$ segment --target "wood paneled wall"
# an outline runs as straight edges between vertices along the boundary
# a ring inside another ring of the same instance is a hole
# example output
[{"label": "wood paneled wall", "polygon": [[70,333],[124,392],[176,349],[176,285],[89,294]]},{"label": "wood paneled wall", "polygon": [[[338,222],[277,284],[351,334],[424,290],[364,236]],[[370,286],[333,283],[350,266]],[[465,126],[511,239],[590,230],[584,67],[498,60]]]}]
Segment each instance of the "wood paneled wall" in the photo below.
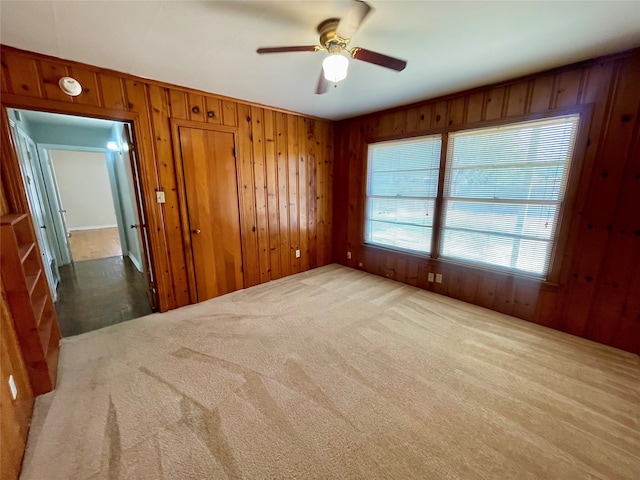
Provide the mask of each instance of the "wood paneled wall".
[{"label": "wood paneled wall", "polygon": [[[505,83],[340,122],[335,126],[334,257],[337,262],[541,324],[640,354],[640,49],[579,64]],[[577,189],[572,194],[573,211],[564,221],[565,243],[559,262],[558,278],[554,285],[413,256],[363,244],[364,189],[367,140],[395,138],[440,132],[462,127],[477,127],[505,120],[521,120],[572,108],[583,108],[591,117],[583,149],[577,161],[581,168]],[[427,282],[427,272],[443,273],[443,284]]]},{"label": "wood paneled wall", "polygon": [[[86,115],[133,122],[145,209],[147,215],[160,309],[164,311],[188,304],[190,300],[176,176],[181,160],[174,158],[171,131],[171,119],[186,119],[204,124],[220,124],[237,128],[239,144],[238,169],[243,189],[240,200],[244,278],[247,287],[329,263],[332,259],[331,222],[332,212],[333,126],[330,122],[140,78],[91,66],[39,55],[3,46],[2,51],[2,106],[37,109],[61,113]],[[73,98],[63,94],[57,86],[58,78],[69,74],[80,81],[84,89],[79,97]],[[158,204],[155,199],[155,191],[165,191],[166,204]],[[15,178],[3,178],[6,192],[11,193]],[[19,212],[18,206],[8,197],[11,212]],[[295,249],[301,249],[300,259],[295,257]]]},{"label": "wood paneled wall", "polygon": [[[34,401],[29,379],[20,350],[4,290],[3,285],[0,291],[0,393],[0,478],[10,480],[17,479],[19,473],[25,447]],[[14,401],[9,388],[8,379],[11,374],[14,378],[18,393]]]}]

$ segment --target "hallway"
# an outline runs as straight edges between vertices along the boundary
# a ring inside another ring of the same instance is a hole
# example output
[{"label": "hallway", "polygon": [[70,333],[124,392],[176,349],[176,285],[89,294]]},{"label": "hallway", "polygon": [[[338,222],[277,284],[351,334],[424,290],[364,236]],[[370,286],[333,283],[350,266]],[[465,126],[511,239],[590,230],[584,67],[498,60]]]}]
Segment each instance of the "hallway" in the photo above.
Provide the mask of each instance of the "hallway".
[{"label": "hallway", "polygon": [[60,283],[58,287],[58,300],[55,305],[62,336],[67,337],[87,332],[152,313],[148,298],[143,274],[138,271],[128,257],[117,256],[102,259],[79,262],[60,267]]}]

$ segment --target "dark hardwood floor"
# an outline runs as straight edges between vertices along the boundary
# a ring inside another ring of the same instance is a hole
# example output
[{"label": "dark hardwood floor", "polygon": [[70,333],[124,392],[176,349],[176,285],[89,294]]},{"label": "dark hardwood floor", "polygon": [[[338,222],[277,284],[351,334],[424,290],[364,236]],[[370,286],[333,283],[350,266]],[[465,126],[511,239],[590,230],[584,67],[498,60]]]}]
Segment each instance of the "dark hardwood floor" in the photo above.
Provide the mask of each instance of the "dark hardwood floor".
[{"label": "dark hardwood floor", "polygon": [[55,304],[62,335],[66,337],[83,333],[152,313],[147,294],[144,276],[136,268],[128,257],[119,256],[73,263],[60,267],[60,282],[58,288],[58,300]]}]

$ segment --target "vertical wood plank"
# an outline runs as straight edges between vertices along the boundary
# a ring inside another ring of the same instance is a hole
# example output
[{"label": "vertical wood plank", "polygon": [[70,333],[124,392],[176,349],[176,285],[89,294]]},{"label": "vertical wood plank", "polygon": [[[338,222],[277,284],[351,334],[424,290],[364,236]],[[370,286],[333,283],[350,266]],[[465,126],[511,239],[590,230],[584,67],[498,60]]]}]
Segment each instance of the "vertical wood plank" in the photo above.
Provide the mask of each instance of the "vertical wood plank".
[{"label": "vertical wood plank", "polygon": [[482,276],[479,280],[478,286],[477,286],[475,303],[483,307],[492,309],[495,301],[495,293],[497,285],[495,278],[484,276]]},{"label": "vertical wood plank", "polygon": [[70,75],[66,66],[62,64],[41,61],[39,64],[42,77],[42,84],[45,98],[52,100],[63,101],[72,103],[72,98],[61,90],[59,86],[59,80],[63,77]]},{"label": "vertical wood plank", "polygon": [[10,81],[14,94],[24,95],[30,97],[43,98],[41,87],[39,80],[39,75],[36,60],[10,52],[3,52],[3,57],[2,61],[6,66],[6,70],[10,76]]},{"label": "vertical wood plank", "polygon": [[554,75],[547,75],[540,77],[534,79],[532,90],[529,111],[532,113],[543,113],[551,108],[554,90],[554,84],[555,82]]},{"label": "vertical wood plank", "polygon": [[316,137],[318,134],[318,126],[316,121],[312,119],[305,119],[306,129],[307,170],[307,191],[305,196],[307,203],[307,210],[308,214],[307,223],[308,232],[307,236],[308,240],[308,264],[307,268],[316,268],[318,264],[317,254],[318,250],[318,211],[321,207],[318,197],[317,175],[318,171],[316,147]]},{"label": "vertical wood plank", "polygon": [[560,73],[558,77],[554,102],[556,108],[566,107],[576,105],[580,97],[582,87],[583,71],[582,69],[574,69]]},{"label": "vertical wood plank", "polygon": [[255,208],[255,185],[253,177],[252,119],[251,114],[251,108],[245,104],[238,104],[239,128],[238,136],[239,150],[239,159],[238,163],[242,188],[240,197],[241,207],[241,223],[244,279],[246,288],[260,283],[260,268],[258,256],[257,222]]},{"label": "vertical wood plank", "polygon": [[279,249],[281,272],[282,276],[287,276],[292,273],[291,266],[291,247],[290,235],[289,196],[288,185],[289,176],[288,169],[287,114],[276,111],[276,142],[277,164],[278,194],[278,205],[280,236],[280,245]]},{"label": "vertical wood plank", "polygon": [[415,133],[418,129],[419,107],[415,107],[410,109],[406,113],[406,125],[405,129],[406,133],[411,134]]},{"label": "vertical wood plank", "polygon": [[264,140],[264,113],[263,109],[255,106],[251,108],[251,135],[253,151],[253,168],[256,214],[256,224],[258,236],[258,258],[259,264],[260,284],[270,280],[269,224],[268,220],[269,216],[267,209],[265,163]]},{"label": "vertical wood plank", "polygon": [[206,114],[205,110],[204,97],[201,95],[190,93],[187,95],[188,99],[188,111],[189,119],[193,121],[206,122]]},{"label": "vertical wood plank", "polygon": [[506,89],[505,87],[498,87],[500,88],[495,88],[487,92],[485,99],[486,104],[485,119],[488,120],[495,120],[501,118],[503,115],[503,111]]},{"label": "vertical wood plank", "polygon": [[580,102],[586,104],[595,103],[606,95],[608,95],[608,90],[611,84],[614,69],[614,65],[611,61],[607,63],[594,65],[588,68],[585,73],[585,84]]},{"label": "vertical wood plank", "polygon": [[207,96],[205,99],[205,115],[207,123],[216,124],[221,124],[223,116],[222,106],[222,102],[217,98]]},{"label": "vertical wood plank", "polygon": [[[366,170],[366,157],[365,151],[366,146],[363,141],[362,134],[364,130],[361,124],[357,122],[352,122],[348,136],[348,148],[347,152],[349,171],[349,188],[348,207],[346,210],[348,216],[347,229],[348,227],[347,249],[352,252],[352,259],[347,261],[347,266],[352,266],[357,265],[357,260],[362,256],[360,244],[363,240],[362,235],[364,222],[363,213],[363,204],[365,191],[363,187],[363,181]],[[375,268],[375,266],[367,265],[367,268]]]},{"label": "vertical wood plank", "polygon": [[268,245],[270,260],[270,278],[274,280],[282,277],[280,261],[280,238],[278,184],[278,176],[276,146],[275,112],[265,109],[264,112],[264,146],[265,154],[266,186],[269,240]]},{"label": "vertical wood plank", "polygon": [[441,101],[434,104],[434,110],[433,117],[433,121],[432,128],[442,128],[447,125],[448,113],[448,109],[449,101]]},{"label": "vertical wood plank", "polygon": [[222,100],[223,120],[223,124],[227,126],[238,126],[238,120],[237,103],[227,100]]},{"label": "vertical wood plank", "polygon": [[469,95],[467,106],[465,122],[470,123],[481,121],[483,119],[483,115],[486,102],[485,99],[485,92],[478,92],[473,94]]},{"label": "vertical wood plank", "polygon": [[98,75],[99,88],[101,95],[101,102],[104,107],[107,108],[119,110],[127,110],[124,95],[123,86],[120,78],[115,76],[102,73]]},{"label": "vertical wood plank", "polygon": [[307,193],[308,189],[308,163],[307,138],[307,123],[309,120],[302,117],[296,117],[298,128],[298,143],[299,147],[298,166],[298,197],[297,201],[298,205],[299,229],[299,247],[301,251],[301,256],[299,260],[299,267],[300,271],[305,271],[309,269],[309,239],[308,208],[309,206]]},{"label": "vertical wood plank", "polygon": [[506,116],[521,115],[525,113],[527,102],[529,86],[529,82],[525,81],[510,85],[508,93]]},{"label": "vertical wood plank", "polygon": [[297,118],[292,115],[287,115],[287,120],[288,144],[287,151],[288,155],[289,191],[289,217],[291,248],[290,256],[292,273],[300,273],[300,260],[296,258],[295,251],[300,245],[299,241],[300,231],[299,227],[298,198],[298,192],[299,146],[298,125]]},{"label": "vertical wood plank", "polygon": [[514,300],[513,316],[527,320],[533,320],[535,317],[536,307],[538,302],[539,292],[539,288],[530,286],[521,285],[517,285]]},{"label": "vertical wood plank", "polygon": [[174,89],[169,89],[169,97],[171,112],[171,117],[178,119],[188,119],[187,106],[188,106],[187,102],[186,93],[182,91]]},{"label": "vertical wood plank", "polygon": [[462,277],[462,286],[460,299],[467,302],[473,302],[477,298],[477,294],[479,279],[478,275],[471,273],[465,273]]},{"label": "vertical wood plank", "polygon": [[463,123],[466,106],[466,97],[458,97],[450,101],[449,108],[447,125],[452,126],[459,125]]},{"label": "vertical wood plank", "polygon": [[101,106],[100,94],[98,86],[97,76],[95,72],[75,66],[70,69],[70,73],[82,86],[82,93],[78,96],[74,98],[74,102],[85,105],[97,106]]},{"label": "vertical wood plank", "polygon": [[433,120],[433,104],[428,104],[422,106],[418,108],[418,131],[424,131],[432,128]]},{"label": "vertical wood plank", "polygon": [[[176,167],[174,161],[169,120],[169,108],[168,93],[166,89],[153,85],[149,85],[149,95],[153,133],[156,148],[161,190],[165,192],[165,203],[159,206],[163,212],[167,235],[167,243],[170,254],[169,255],[170,269],[172,277],[172,287],[177,307],[190,304],[189,280],[186,265],[185,249],[183,243],[183,228],[189,228],[181,224],[180,205],[176,180]],[[176,158],[175,162],[181,162],[181,158]],[[178,168],[182,168],[181,164]]]},{"label": "vertical wood plank", "polygon": [[333,229],[331,238],[333,246],[333,253],[332,260],[341,264],[347,260],[348,236],[349,181],[351,177],[349,171],[349,148],[348,137],[350,126],[347,122],[339,122],[334,126],[333,131],[335,146],[334,154],[332,194],[333,200],[331,213]]},{"label": "vertical wood plank", "polygon": [[400,110],[395,112],[392,116],[393,120],[393,133],[398,135],[406,133],[406,111]]}]

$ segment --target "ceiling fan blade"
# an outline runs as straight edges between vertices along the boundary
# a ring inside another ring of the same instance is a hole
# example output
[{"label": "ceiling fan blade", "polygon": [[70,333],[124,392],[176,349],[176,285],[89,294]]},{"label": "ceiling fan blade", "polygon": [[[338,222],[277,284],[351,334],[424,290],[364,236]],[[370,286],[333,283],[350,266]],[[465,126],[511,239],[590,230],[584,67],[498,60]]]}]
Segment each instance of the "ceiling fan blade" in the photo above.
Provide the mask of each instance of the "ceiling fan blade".
[{"label": "ceiling fan blade", "polygon": [[315,93],[319,95],[327,93],[329,85],[329,83],[326,79],[324,75],[324,71],[321,69],[320,73],[320,77],[318,83]]},{"label": "ceiling fan blade", "polygon": [[366,17],[373,8],[362,0],[356,0],[353,6],[340,21],[336,29],[336,34],[343,39],[351,39],[358,29]]},{"label": "ceiling fan blade", "polygon": [[314,52],[322,48],[315,45],[308,46],[295,46],[273,47],[266,47],[258,48],[257,51],[258,54],[273,53],[298,52]]},{"label": "ceiling fan blade", "polygon": [[353,58],[359,60],[371,63],[398,71],[403,71],[407,64],[406,61],[368,50],[356,47],[357,48],[352,49],[350,53]]}]

